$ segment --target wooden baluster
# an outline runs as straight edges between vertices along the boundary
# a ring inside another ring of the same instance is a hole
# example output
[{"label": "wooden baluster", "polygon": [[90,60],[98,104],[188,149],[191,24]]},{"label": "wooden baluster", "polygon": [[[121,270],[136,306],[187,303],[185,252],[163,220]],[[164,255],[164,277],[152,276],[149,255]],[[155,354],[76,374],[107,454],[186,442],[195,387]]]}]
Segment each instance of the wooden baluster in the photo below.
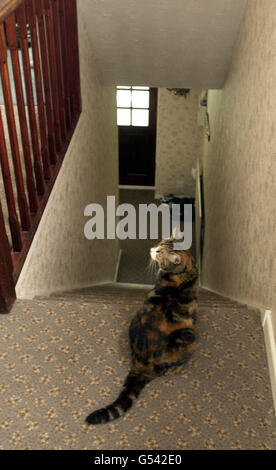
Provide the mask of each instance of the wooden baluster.
[{"label": "wooden baluster", "polygon": [[58,0],[52,0],[51,4],[52,6],[52,16],[53,22],[54,36],[56,64],[57,78],[58,86],[58,90],[59,108],[60,118],[61,134],[63,141],[65,141],[67,132],[66,132],[65,109],[64,86],[64,82],[62,62],[61,49],[61,37],[60,30],[59,11]]},{"label": "wooden baluster", "polygon": [[61,152],[62,148],[61,131],[60,119],[59,110],[58,89],[56,67],[56,62],[54,41],[54,37],[53,24],[49,0],[42,0],[43,2],[44,12],[46,24],[46,28],[48,49],[48,53],[50,69],[50,73],[52,96],[54,114],[55,126],[56,145],[57,151]]},{"label": "wooden baluster", "polygon": [[46,111],[47,122],[48,130],[48,137],[50,161],[53,165],[57,162],[56,151],[56,142],[54,126],[53,107],[51,87],[49,67],[47,44],[46,34],[45,27],[43,11],[41,0],[34,0],[35,9],[35,13],[37,17],[41,58],[43,80],[44,88]]},{"label": "wooden baluster", "polygon": [[16,182],[18,198],[18,204],[21,222],[22,231],[28,231],[31,225],[29,212],[25,193],[23,177],[16,129],[16,124],[14,114],[12,98],[10,81],[7,60],[7,55],[6,40],[3,23],[0,26],[0,72],[2,81],[3,93],[4,96],[6,113],[13,161],[14,171]]},{"label": "wooden baluster", "polygon": [[39,50],[37,33],[36,28],[36,18],[35,18],[33,2],[32,0],[25,0],[26,18],[30,28],[33,57],[35,77],[39,120],[40,129],[41,147],[41,151],[43,164],[44,174],[45,179],[49,180],[51,177],[51,171],[49,157],[49,153],[47,137],[47,131],[45,115],[45,109],[43,97],[43,91],[41,75],[41,71]]},{"label": "wooden baluster", "polygon": [[22,3],[15,12],[16,21],[18,26],[18,30],[21,48],[26,91],[31,135],[34,160],[34,168],[36,179],[37,189],[38,195],[43,195],[45,191],[45,187],[41,162],[36,116],[33,93],[32,81],[29,52],[28,43],[26,21],[24,6]]},{"label": "wooden baluster", "polygon": [[74,89],[74,113],[78,115],[81,110],[81,104],[80,81],[79,57],[78,31],[78,27],[77,6],[77,0],[69,0],[72,4],[71,8],[72,22],[73,47],[73,63],[74,79],[73,83]]},{"label": "wooden baluster", "polygon": [[66,20],[67,40],[69,47],[70,52],[69,59],[69,66],[71,71],[70,75],[70,79],[71,109],[72,115],[75,116],[79,113],[81,109],[80,90],[79,55],[78,44],[78,35],[77,12],[77,7],[76,0],[65,0],[66,8]]},{"label": "wooden baluster", "polygon": [[0,202],[0,313],[7,313],[11,308],[16,297],[15,290],[14,280],[12,275],[13,271],[11,256],[11,250],[5,228],[4,219],[2,210],[1,199]]},{"label": "wooden baluster", "polygon": [[71,128],[71,121],[70,100],[70,95],[69,80],[70,70],[68,70],[68,45],[66,33],[65,9],[64,0],[58,0],[59,2],[60,29],[61,37],[62,61],[63,70],[64,84],[65,106],[66,125],[68,132]]},{"label": "wooden baluster", "polygon": [[12,240],[13,248],[15,252],[20,252],[22,249],[22,244],[20,227],[17,215],[13,188],[12,183],[11,175],[9,165],[8,155],[6,146],[5,137],[2,118],[1,109],[0,110],[0,160],[2,172],[7,204],[9,217],[9,222]]},{"label": "wooden baluster", "polygon": [[65,0],[65,11],[66,31],[67,35],[66,40],[68,49],[70,52],[67,58],[67,73],[69,90],[70,104],[71,119],[74,120],[74,76],[73,69],[74,65],[73,56],[72,49],[73,51],[73,40],[74,42],[72,31],[72,4],[71,0]]},{"label": "wooden baluster", "polygon": [[23,150],[26,172],[26,179],[29,202],[30,210],[32,213],[36,213],[38,206],[35,184],[33,174],[32,161],[27,122],[21,76],[20,64],[18,54],[16,30],[16,26],[14,14],[11,14],[6,20],[6,32],[8,44],[11,54],[14,80],[17,102],[21,133]]}]

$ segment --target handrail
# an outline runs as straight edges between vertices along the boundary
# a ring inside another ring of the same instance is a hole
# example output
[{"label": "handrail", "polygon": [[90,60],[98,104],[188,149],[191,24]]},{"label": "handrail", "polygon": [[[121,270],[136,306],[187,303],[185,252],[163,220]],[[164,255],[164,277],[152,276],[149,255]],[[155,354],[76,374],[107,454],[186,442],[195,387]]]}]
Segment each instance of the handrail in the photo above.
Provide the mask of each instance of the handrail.
[{"label": "handrail", "polygon": [[0,0],[0,24],[19,6],[22,2],[24,0]]}]

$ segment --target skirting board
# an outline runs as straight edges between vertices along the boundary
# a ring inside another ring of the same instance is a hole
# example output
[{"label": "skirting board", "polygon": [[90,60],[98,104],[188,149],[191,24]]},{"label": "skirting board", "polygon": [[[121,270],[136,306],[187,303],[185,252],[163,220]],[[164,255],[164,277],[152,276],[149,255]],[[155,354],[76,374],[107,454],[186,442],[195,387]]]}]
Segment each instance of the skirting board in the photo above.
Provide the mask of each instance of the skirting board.
[{"label": "skirting board", "polygon": [[267,356],[268,365],[270,378],[272,391],[274,405],[275,417],[276,415],[276,347],[274,334],[272,320],[272,312],[269,310],[265,310],[261,312],[265,343]]},{"label": "skirting board", "polygon": [[124,190],[155,190],[155,186],[143,186],[127,185],[119,185],[118,188]]}]

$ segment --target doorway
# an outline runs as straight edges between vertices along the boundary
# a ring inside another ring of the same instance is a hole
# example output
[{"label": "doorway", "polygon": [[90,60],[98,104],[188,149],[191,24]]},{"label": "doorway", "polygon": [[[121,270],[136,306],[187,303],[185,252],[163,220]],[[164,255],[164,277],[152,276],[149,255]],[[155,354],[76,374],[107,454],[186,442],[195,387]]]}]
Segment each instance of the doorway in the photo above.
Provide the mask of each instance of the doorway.
[{"label": "doorway", "polygon": [[117,120],[119,132],[119,185],[142,186],[154,186],[155,182],[155,164],[156,142],[157,102],[157,88],[126,86],[117,86]]}]

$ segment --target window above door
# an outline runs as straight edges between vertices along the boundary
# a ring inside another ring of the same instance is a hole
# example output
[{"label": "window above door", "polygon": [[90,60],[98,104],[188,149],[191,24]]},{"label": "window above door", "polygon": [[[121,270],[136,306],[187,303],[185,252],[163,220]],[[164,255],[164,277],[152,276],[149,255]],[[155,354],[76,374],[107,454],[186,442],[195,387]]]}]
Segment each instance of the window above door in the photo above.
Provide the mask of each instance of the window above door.
[{"label": "window above door", "polygon": [[117,86],[117,122],[118,126],[126,126],[149,127],[149,118],[150,96],[150,88],[142,86]]}]

